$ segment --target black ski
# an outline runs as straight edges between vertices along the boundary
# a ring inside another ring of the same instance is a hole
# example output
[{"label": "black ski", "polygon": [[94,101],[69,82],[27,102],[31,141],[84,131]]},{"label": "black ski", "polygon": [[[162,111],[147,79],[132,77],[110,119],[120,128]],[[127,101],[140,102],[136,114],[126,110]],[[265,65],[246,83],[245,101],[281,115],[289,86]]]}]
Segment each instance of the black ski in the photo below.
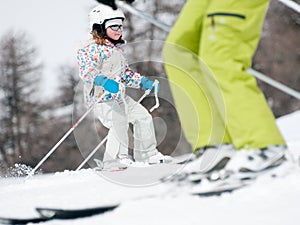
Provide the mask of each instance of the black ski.
[{"label": "black ski", "polygon": [[[292,168],[293,164],[290,164],[283,159],[280,159],[277,163],[261,171],[253,171],[233,173],[231,172],[226,173],[226,171],[211,173],[206,176],[204,175],[197,177],[197,176],[189,178],[190,182],[195,183],[195,187],[191,192],[192,195],[207,196],[220,195],[226,192],[232,192],[238,189],[248,186],[252,184],[259,178],[266,177],[273,178],[285,176]],[[202,183],[205,179],[207,182],[203,185]]]},{"label": "black ski", "polygon": [[19,225],[31,223],[38,223],[43,222],[51,219],[47,218],[35,217],[37,218],[0,218],[0,224],[19,224]]},{"label": "black ski", "polygon": [[114,209],[119,206],[118,204],[116,205],[104,206],[92,208],[80,209],[67,209],[45,208],[36,208],[36,210],[40,215],[39,217],[29,218],[0,218],[0,223],[3,224],[18,224],[37,223],[42,222],[54,219],[63,219],[61,220],[71,219],[82,218],[91,216],[104,213],[105,212],[110,211]]},{"label": "black ski", "polygon": [[224,193],[230,193],[234,191],[247,186],[251,184],[254,181],[245,181],[241,180],[229,181],[225,180],[227,181],[222,181],[214,183],[212,186],[208,186],[210,185],[204,187],[198,186],[200,187],[193,188],[190,194],[195,195],[208,197],[213,196],[219,196],[223,194]]},{"label": "black ski", "polygon": [[110,206],[105,206],[93,208],[81,209],[76,209],[72,210],[64,209],[44,208],[36,208],[36,209],[41,216],[41,217],[45,218],[58,219],[71,219],[85,217],[91,216],[96,214],[100,214],[114,209],[119,205],[112,205]]}]

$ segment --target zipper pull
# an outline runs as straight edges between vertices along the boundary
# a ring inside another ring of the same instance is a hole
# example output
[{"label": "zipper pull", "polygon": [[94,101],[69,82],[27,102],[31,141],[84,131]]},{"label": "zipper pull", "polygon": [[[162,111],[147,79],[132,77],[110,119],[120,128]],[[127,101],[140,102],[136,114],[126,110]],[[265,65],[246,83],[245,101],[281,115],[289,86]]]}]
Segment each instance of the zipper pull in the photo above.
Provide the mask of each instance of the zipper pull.
[{"label": "zipper pull", "polygon": [[95,86],[93,85],[92,89],[91,89],[89,94],[92,98],[94,96]]},{"label": "zipper pull", "polygon": [[214,16],[211,16],[211,25],[213,29],[215,26],[215,21]]}]

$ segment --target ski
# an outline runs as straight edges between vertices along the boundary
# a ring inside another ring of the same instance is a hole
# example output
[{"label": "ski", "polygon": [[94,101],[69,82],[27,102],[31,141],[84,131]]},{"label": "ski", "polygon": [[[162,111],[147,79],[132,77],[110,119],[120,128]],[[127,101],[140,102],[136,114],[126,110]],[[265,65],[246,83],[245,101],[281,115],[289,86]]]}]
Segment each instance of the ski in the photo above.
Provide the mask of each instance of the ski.
[{"label": "ski", "polygon": [[71,219],[82,218],[91,216],[104,213],[113,210],[119,206],[119,204],[114,204],[116,205],[112,205],[97,207],[81,209],[69,209],[47,208],[36,208],[36,210],[39,214],[41,216],[29,218],[0,218],[0,223],[3,224],[18,224],[37,223],[44,222],[49,220],[58,219],[64,220]]},{"label": "ski", "polygon": [[19,224],[19,225],[31,223],[37,223],[44,222],[50,220],[49,218],[35,217],[31,218],[0,218],[0,224]]},{"label": "ski", "polygon": [[128,165],[121,163],[118,159],[110,160],[104,162],[98,159],[94,159],[95,162],[97,166],[95,168],[96,171],[102,171],[117,172],[126,170],[129,167],[151,167],[156,165],[167,164],[175,164],[182,165],[189,161],[193,159],[193,154],[185,154],[180,156],[174,157],[170,157],[168,161],[166,162],[161,163],[157,164],[150,164],[146,163],[134,162],[130,165]]},{"label": "ski", "polygon": [[36,208],[37,212],[44,218],[61,219],[70,219],[86,217],[94,215],[103,213],[114,209],[119,206],[118,203],[117,205],[113,205],[97,207],[92,208],[80,209],[65,209],[45,208]]},{"label": "ski", "polygon": [[213,196],[219,196],[223,194],[224,193],[230,193],[241,188],[248,186],[253,181],[245,181],[241,180],[237,179],[239,180],[233,180],[235,181],[229,180],[221,181],[213,183],[210,183],[206,185],[202,185],[196,186],[190,191],[190,194],[195,195],[208,197]]},{"label": "ski", "polygon": [[94,159],[94,162],[95,160],[97,166],[96,166],[95,170],[99,172],[100,171],[104,171],[115,172],[122,171],[128,168],[128,166],[124,164],[120,163],[120,161],[118,160],[109,160],[104,162],[98,159]]},{"label": "ski", "polygon": [[261,171],[256,171],[240,172],[234,173],[230,171],[220,170],[222,171],[216,171],[205,176],[205,174],[201,174],[195,175],[188,177],[189,182],[194,183],[194,184],[190,193],[193,195],[206,196],[220,195],[227,192],[232,192],[241,188],[254,184],[256,180],[266,178],[274,178],[286,176],[289,172],[293,170],[294,165],[286,161],[281,164],[271,167],[265,169]]}]

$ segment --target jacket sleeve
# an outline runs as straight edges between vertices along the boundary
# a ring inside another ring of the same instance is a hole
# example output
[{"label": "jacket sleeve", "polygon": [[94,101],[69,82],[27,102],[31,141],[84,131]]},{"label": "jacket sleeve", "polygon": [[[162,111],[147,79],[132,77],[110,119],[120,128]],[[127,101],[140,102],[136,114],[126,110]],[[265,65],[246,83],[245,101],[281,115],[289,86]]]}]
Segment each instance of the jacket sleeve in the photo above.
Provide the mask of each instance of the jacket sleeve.
[{"label": "jacket sleeve", "polygon": [[125,82],[127,87],[134,88],[140,88],[141,86],[141,80],[143,77],[140,73],[133,71],[128,65],[127,63],[125,73]]}]

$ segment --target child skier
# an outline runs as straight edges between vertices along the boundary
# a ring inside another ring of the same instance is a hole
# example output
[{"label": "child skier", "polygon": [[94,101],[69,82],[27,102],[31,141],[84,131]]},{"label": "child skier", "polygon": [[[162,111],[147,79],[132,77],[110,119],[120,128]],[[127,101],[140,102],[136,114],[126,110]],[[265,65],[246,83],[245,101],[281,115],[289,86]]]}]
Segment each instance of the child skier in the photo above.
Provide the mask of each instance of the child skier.
[{"label": "child skier", "polygon": [[125,94],[125,87],[136,88],[141,88],[145,91],[153,88],[154,82],[146,78],[139,73],[135,72],[130,69],[124,56],[122,45],[126,42],[122,39],[123,21],[125,17],[122,11],[118,9],[114,10],[108,6],[100,4],[91,11],[89,16],[92,39],[82,48],[78,50],[77,57],[80,72],[80,76],[84,83],[84,93],[85,103],[89,106],[95,103],[95,114],[105,127],[109,128],[106,150],[103,160],[118,159],[122,163],[129,165],[133,162],[128,155],[128,131],[129,123],[133,123],[134,139],[134,148],[133,152],[135,161],[143,162],[153,164],[162,163],[166,161],[167,157],[161,154],[156,148],[156,141],[152,118],[148,111],[140,104]]}]

